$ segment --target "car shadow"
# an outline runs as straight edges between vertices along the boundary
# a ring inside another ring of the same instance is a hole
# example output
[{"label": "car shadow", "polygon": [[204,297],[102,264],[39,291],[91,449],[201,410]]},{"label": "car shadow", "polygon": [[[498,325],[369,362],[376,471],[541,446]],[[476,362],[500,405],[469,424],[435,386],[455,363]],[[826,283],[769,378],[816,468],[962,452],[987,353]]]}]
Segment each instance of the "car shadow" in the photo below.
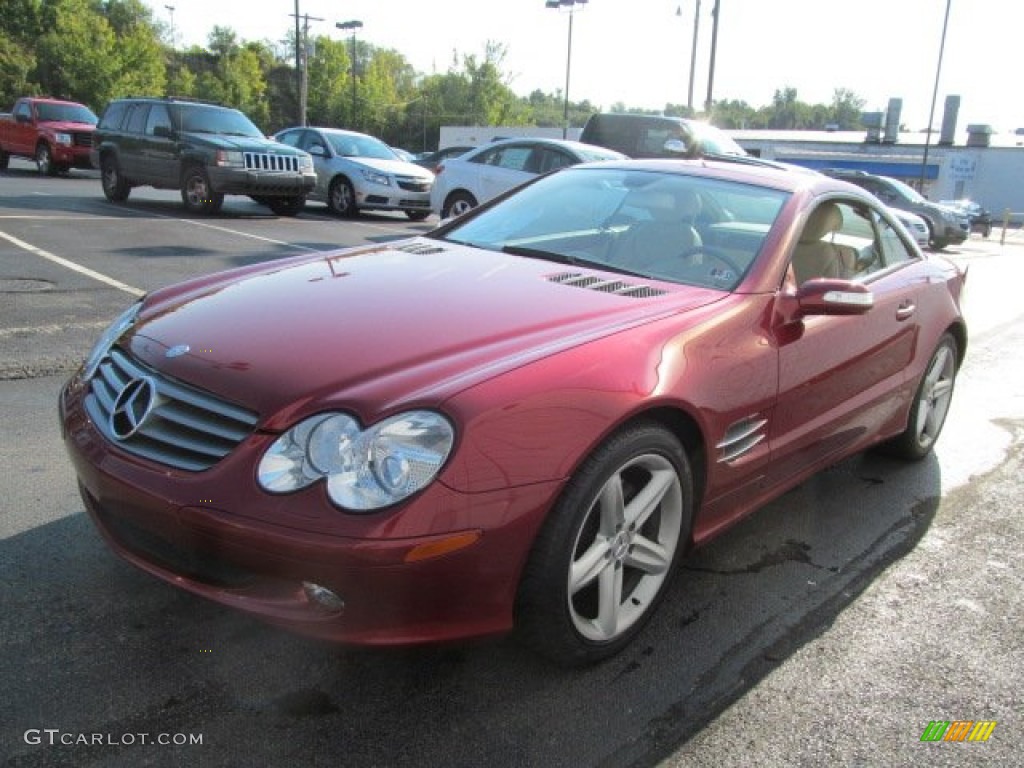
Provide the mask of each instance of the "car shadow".
[{"label": "car shadow", "polygon": [[[296,637],[167,586],[122,563],[106,549],[83,512],[0,541],[6,598],[0,629],[7,694],[0,702],[0,714],[16,765],[118,765],[150,759],[200,761],[223,766],[326,764],[398,766],[651,766],[674,750],[810,640],[821,634],[888,566],[912,550],[931,524],[940,501],[941,477],[935,458],[909,465],[868,452],[818,474],[687,558],[654,618],[624,653],[600,665],[583,669],[557,668],[506,639],[424,649],[344,649]],[[44,747],[25,744],[21,735],[30,728],[55,728],[74,733],[202,733],[203,746],[179,748],[128,745]]]}]

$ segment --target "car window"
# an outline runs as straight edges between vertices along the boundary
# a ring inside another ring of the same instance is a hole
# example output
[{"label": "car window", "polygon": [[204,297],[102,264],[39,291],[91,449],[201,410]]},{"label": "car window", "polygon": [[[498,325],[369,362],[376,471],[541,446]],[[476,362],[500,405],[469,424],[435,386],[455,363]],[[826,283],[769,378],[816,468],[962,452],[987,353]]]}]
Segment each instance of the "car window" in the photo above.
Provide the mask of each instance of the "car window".
[{"label": "car window", "polygon": [[170,114],[165,104],[156,104],[151,107],[147,121],[145,131],[147,135],[154,135],[156,127],[162,127],[170,130],[172,126]]},{"label": "car window", "polygon": [[307,152],[316,147],[319,147],[325,155],[329,154],[326,142],[319,134],[314,131],[304,131],[300,140],[297,146]]},{"label": "car window", "polygon": [[142,134],[144,132],[149,112],[149,104],[134,104],[129,115],[126,130],[132,133]]},{"label": "car window", "polygon": [[128,104],[121,102],[117,102],[109,105],[103,116],[99,126],[102,129],[115,130],[120,128],[123,122],[126,113],[128,109]]},{"label": "car window", "polygon": [[539,174],[543,174],[564,167],[570,166],[575,164],[576,160],[566,153],[560,150],[548,147],[537,147],[534,151],[534,155],[530,161],[530,170]]},{"label": "car window", "polygon": [[279,142],[294,147],[298,147],[304,133],[304,131],[298,130],[291,131],[287,131],[280,134],[276,137]]},{"label": "car window", "polygon": [[37,104],[38,119],[42,121],[61,122],[76,122],[95,125],[98,121],[94,113],[85,106],[76,104],[64,104],[41,102]]},{"label": "car window", "polygon": [[28,102],[22,102],[15,108],[14,113],[15,117],[20,117],[31,118],[31,108]]},{"label": "car window", "polygon": [[344,157],[380,159],[394,160],[399,159],[393,150],[381,141],[373,137],[359,134],[352,134],[328,133],[327,137],[336,153]]},{"label": "car window", "polygon": [[218,134],[257,138],[262,138],[263,134],[246,116],[237,110],[199,104],[179,104],[178,108],[182,131],[189,132]]},{"label": "car window", "polygon": [[882,258],[882,267],[888,267],[917,258],[893,227],[875,212],[876,225],[878,229]]},{"label": "car window", "polygon": [[511,170],[523,171],[527,170],[527,165],[533,150],[528,146],[514,145],[501,148],[491,156],[491,160],[488,164]]}]

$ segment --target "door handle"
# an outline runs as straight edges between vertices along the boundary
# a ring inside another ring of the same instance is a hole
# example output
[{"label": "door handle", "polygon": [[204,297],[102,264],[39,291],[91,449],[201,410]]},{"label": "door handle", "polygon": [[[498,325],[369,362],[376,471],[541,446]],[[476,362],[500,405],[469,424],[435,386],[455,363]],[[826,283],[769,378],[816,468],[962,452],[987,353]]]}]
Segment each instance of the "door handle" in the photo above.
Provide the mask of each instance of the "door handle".
[{"label": "door handle", "polygon": [[916,311],[916,305],[911,301],[905,301],[896,309],[896,318],[900,321],[906,320],[913,316]]}]

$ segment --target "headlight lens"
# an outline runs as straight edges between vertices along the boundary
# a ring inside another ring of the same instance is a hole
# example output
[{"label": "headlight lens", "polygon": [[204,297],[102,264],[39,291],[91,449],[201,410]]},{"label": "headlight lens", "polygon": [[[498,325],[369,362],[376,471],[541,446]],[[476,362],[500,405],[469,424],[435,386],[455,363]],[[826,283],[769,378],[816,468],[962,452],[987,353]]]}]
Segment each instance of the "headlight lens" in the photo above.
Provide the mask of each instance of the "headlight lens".
[{"label": "headlight lens", "polygon": [[102,334],[91,351],[84,364],[82,375],[83,379],[88,380],[92,378],[102,361],[118,338],[133,325],[141,307],[141,302],[137,302],[131,306],[113,321]]},{"label": "headlight lens", "polygon": [[305,172],[310,172],[314,171],[314,164],[313,159],[311,155],[306,154],[300,157],[300,171]]},{"label": "headlight lens", "polygon": [[245,167],[243,152],[239,151],[218,150],[216,154],[216,165],[223,167]]},{"label": "headlight lens", "polygon": [[390,186],[389,177],[385,174],[376,171],[368,170],[361,170],[362,177],[369,182],[385,186]]},{"label": "headlight lens", "polygon": [[72,136],[70,133],[58,132],[55,136],[56,143],[65,146],[71,146],[72,142]]},{"label": "headlight lens", "polygon": [[279,437],[265,453],[258,467],[258,481],[261,487],[272,493],[288,493],[296,491],[322,479],[326,479],[328,496],[336,505],[352,511],[370,511],[397,503],[425,487],[434,479],[448,457],[454,442],[454,431],[447,419],[433,411],[417,410],[397,415],[363,430],[356,420],[343,413],[322,414],[306,419]]}]

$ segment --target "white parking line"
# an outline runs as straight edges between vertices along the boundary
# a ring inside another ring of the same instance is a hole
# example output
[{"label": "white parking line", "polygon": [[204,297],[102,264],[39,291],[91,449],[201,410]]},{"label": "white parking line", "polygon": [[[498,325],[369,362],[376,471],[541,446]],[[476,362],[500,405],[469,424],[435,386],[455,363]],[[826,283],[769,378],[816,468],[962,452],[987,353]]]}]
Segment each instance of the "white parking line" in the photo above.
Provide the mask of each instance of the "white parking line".
[{"label": "white parking line", "polygon": [[115,288],[134,296],[140,297],[144,295],[145,291],[126,284],[108,276],[38,248],[0,230],[0,237],[8,241],[14,245],[28,252]]}]

